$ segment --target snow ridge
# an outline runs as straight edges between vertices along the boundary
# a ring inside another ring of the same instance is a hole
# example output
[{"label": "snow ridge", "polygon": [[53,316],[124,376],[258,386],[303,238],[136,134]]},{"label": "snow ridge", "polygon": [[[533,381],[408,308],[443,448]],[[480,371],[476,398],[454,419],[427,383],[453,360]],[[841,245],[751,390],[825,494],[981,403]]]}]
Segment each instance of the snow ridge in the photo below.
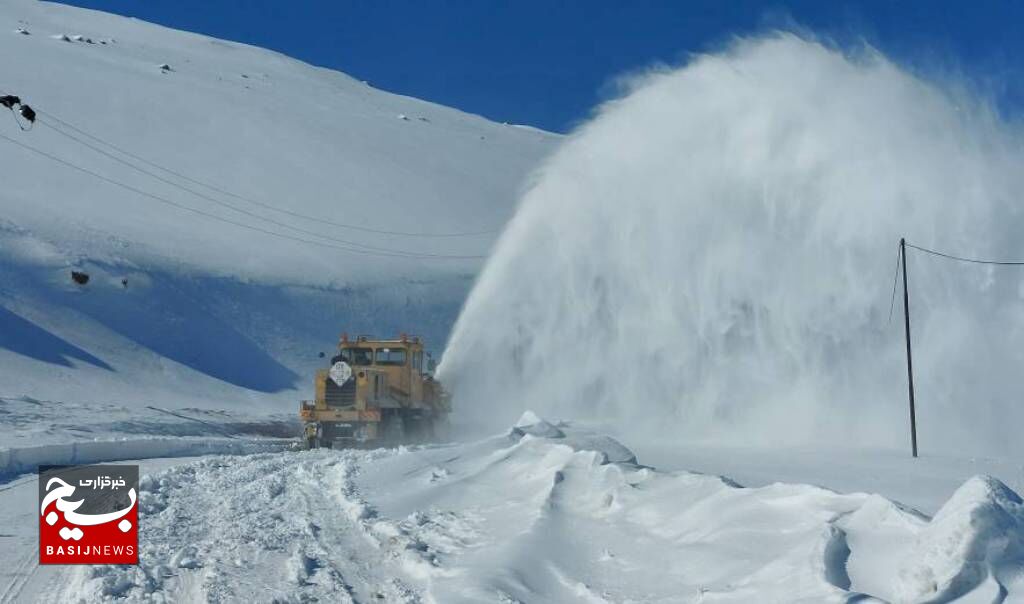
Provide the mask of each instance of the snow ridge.
[{"label": "snow ridge", "polygon": [[953,601],[986,584],[1000,594],[1006,595],[1009,585],[1020,580],[1021,564],[1024,559],[1024,506],[1019,495],[998,480],[987,476],[977,476],[967,481],[947,502],[918,536],[912,554],[901,571],[904,580],[902,598],[907,601]]}]

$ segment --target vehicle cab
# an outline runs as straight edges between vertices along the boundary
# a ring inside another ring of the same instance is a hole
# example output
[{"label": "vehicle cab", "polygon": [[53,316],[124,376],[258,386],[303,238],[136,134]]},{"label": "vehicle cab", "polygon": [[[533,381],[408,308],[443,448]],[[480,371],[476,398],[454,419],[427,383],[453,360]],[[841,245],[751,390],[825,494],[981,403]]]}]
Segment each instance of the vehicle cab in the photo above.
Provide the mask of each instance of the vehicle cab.
[{"label": "vehicle cab", "polygon": [[381,339],[363,335],[352,339],[343,333],[337,354],[330,359],[329,367],[316,372],[314,401],[303,401],[299,415],[308,425],[315,424],[309,431],[319,430],[327,441],[350,438],[363,443],[384,437],[383,431],[391,434],[394,441],[397,434],[408,432],[432,432],[433,422],[447,413],[447,398],[432,377],[433,363],[420,338],[403,334],[397,339]]}]

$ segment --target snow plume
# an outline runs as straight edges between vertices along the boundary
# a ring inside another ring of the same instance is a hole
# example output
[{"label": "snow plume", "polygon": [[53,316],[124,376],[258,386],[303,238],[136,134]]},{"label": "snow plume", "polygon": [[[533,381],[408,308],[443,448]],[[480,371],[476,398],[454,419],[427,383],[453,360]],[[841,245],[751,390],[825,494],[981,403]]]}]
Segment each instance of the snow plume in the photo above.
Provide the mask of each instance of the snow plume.
[{"label": "snow plume", "polygon": [[[738,42],[724,53],[697,57],[684,67],[638,77],[627,95],[604,106],[544,165],[472,292],[453,333],[439,373],[454,388],[459,413],[510,422],[526,405],[550,416],[595,418],[644,429],[646,434],[764,443],[821,441],[904,447],[907,437],[906,370],[900,297],[889,321],[898,238],[970,256],[1024,258],[1019,198],[1024,185],[1020,139],[977,98],[916,78],[869,48],[848,54],[790,34]],[[1024,270],[952,263],[911,250],[909,259],[919,424],[923,450],[1012,450],[1024,412],[1018,403],[1024,363]]]}]

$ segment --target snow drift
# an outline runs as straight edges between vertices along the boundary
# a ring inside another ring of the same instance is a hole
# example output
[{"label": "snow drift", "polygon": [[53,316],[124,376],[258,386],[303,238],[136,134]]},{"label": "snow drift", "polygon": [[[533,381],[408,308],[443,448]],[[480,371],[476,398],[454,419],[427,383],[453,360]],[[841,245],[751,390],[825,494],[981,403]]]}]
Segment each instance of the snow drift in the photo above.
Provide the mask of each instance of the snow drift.
[{"label": "snow drift", "polygon": [[209,458],[143,477],[140,491],[141,565],[76,567],[64,581],[50,581],[50,600],[65,599],[70,592],[87,602],[121,598],[131,601],[250,599],[416,602],[852,602],[856,601],[947,602],[969,595],[973,601],[997,602],[1019,597],[1023,564],[1024,510],[1017,495],[995,479],[980,476],[967,481],[932,520],[878,495],[837,493],[810,485],[779,484],[749,489],[717,476],[661,471],[638,465],[629,450],[612,438],[525,415],[510,432],[470,443],[376,451],[327,451]]},{"label": "snow drift", "polygon": [[[553,416],[596,417],[669,435],[743,442],[832,442],[902,446],[907,434],[906,378],[901,317],[888,318],[899,237],[921,245],[979,257],[1023,258],[1019,193],[1024,187],[1022,138],[961,87],[944,87],[908,73],[869,48],[847,53],[796,36],[780,34],[738,42],[724,53],[697,57],[684,67],[637,76],[625,97],[606,104],[550,158],[497,247],[457,322],[441,370],[467,408],[480,404],[480,419],[512,420],[525,404]],[[924,450],[949,442],[962,450],[1019,451],[1021,336],[1024,326],[1022,271],[954,264],[911,251],[909,262],[921,440]]]}]

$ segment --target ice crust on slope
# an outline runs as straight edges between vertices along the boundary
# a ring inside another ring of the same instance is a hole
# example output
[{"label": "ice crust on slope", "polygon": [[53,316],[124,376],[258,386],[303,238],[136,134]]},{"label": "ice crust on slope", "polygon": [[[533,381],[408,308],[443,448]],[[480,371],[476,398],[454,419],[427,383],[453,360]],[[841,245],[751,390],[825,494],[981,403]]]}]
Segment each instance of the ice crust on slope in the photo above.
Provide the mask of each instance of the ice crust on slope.
[{"label": "ice crust on slope", "polygon": [[1017,579],[1024,560],[1016,545],[1022,533],[1020,499],[997,481],[982,476],[967,482],[933,520],[877,495],[841,494],[808,485],[779,484],[747,489],[720,477],[682,472],[662,472],[630,462],[610,462],[625,447],[562,424],[562,437],[534,436],[555,424],[538,419],[532,423],[518,422],[521,430],[467,444],[371,451],[323,451],[209,459],[144,478],[141,499],[144,562],[139,568],[103,567],[76,569],[68,587],[93,602],[117,596],[128,601],[191,598],[244,599],[266,594],[283,602],[329,597],[343,601],[379,598],[397,602],[849,602],[854,601],[945,602],[959,596],[981,597],[987,602],[1020,595]]},{"label": "ice crust on slope", "polygon": [[[430,239],[375,234],[332,227],[321,220],[394,231],[445,233],[500,228],[510,214],[523,180],[559,138],[537,130],[507,127],[456,110],[377,90],[340,73],[312,66],[269,51],[98,12],[31,0],[0,2],[0,55],[8,58],[0,87],[38,109],[41,123],[23,134],[6,112],[0,115],[0,134],[133,187],[218,216],[307,239],[313,238],[257,219],[253,214],[362,245],[437,254],[487,254],[494,236]],[[0,140],[4,170],[0,206],[0,397],[26,395],[76,406],[95,403],[80,419],[101,415],[104,405],[218,408],[263,415],[271,411],[288,411],[309,389],[308,375],[321,362],[316,353],[334,348],[340,330],[387,335],[418,330],[439,353],[480,261],[426,261],[361,255],[283,240],[201,217],[110,185]],[[54,116],[171,170],[286,211],[317,217],[314,222],[252,204],[137,162],[49,118]],[[50,125],[185,187],[249,212],[245,215],[151,178],[58,133]],[[70,269],[86,270],[92,278],[85,288],[70,283]],[[418,119],[395,120],[399,113]]]}]

